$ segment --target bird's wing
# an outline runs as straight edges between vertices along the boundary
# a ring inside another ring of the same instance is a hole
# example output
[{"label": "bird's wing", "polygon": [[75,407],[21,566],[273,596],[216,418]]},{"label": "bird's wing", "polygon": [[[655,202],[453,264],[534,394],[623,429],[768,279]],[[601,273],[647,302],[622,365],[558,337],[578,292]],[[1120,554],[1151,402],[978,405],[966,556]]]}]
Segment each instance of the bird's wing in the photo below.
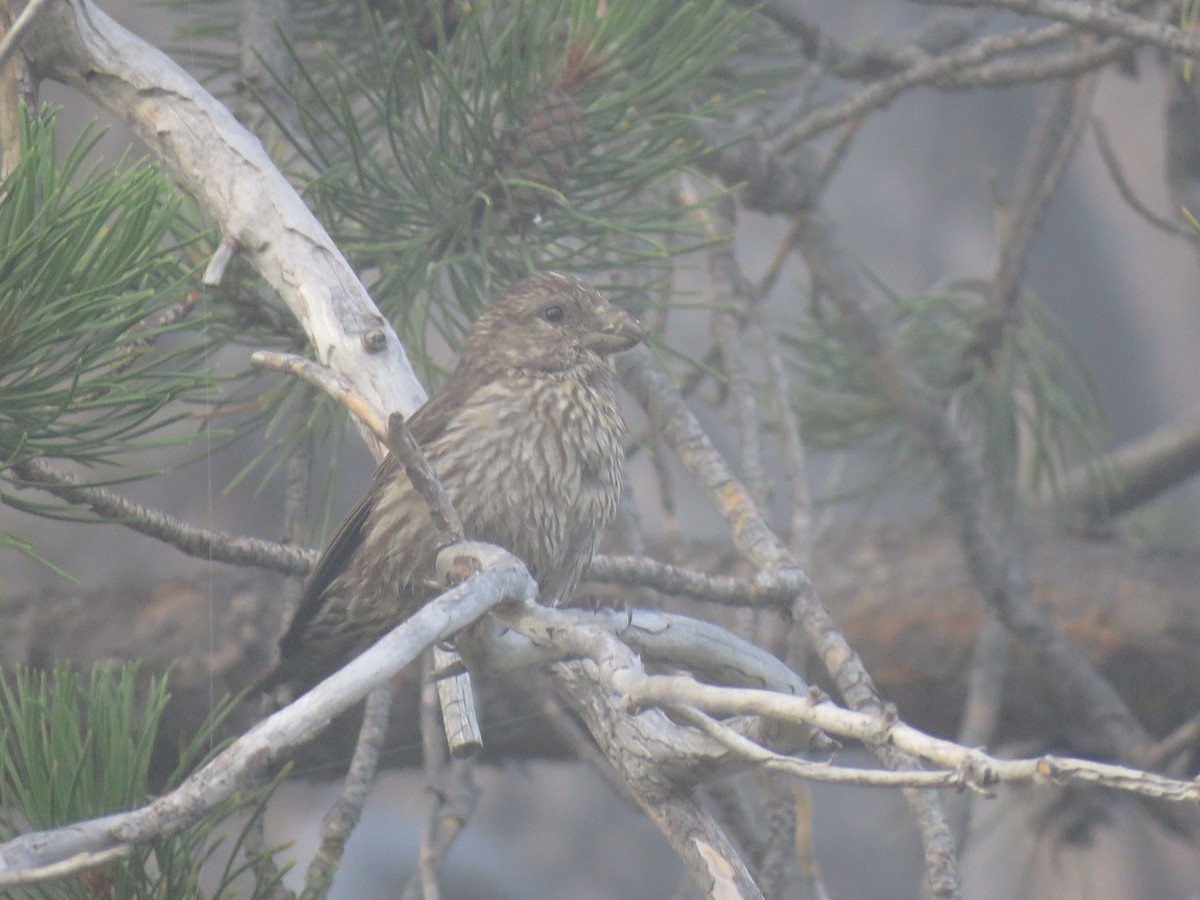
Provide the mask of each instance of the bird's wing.
[{"label": "bird's wing", "polygon": [[[445,430],[456,414],[462,410],[471,396],[481,385],[481,380],[472,373],[457,368],[435,396],[421,406],[406,423],[419,446],[425,447]],[[380,470],[388,465],[389,456],[381,465]]]},{"label": "bird's wing", "polygon": [[[317,614],[321,607],[325,590],[344,569],[354,550],[360,543],[362,529],[374,505],[376,493],[373,489],[367,493],[340,525],[330,542],[326,546],[306,582],[298,605],[289,628],[280,641],[281,656],[286,658],[299,649],[302,637],[309,623]],[[392,457],[388,457],[380,467],[377,477],[382,474]]]},{"label": "bird's wing", "polygon": [[[401,475],[399,462],[390,453],[381,463],[374,476],[372,488],[343,521],[325,548],[308,578],[291,624],[280,642],[281,656],[286,657],[298,650],[304,633],[308,625],[321,609],[324,593],[331,583],[342,573],[362,538],[362,530],[374,506],[379,486]],[[425,446],[444,431],[470,391],[468,386],[451,378],[440,393],[421,406],[407,423],[418,445]]]}]

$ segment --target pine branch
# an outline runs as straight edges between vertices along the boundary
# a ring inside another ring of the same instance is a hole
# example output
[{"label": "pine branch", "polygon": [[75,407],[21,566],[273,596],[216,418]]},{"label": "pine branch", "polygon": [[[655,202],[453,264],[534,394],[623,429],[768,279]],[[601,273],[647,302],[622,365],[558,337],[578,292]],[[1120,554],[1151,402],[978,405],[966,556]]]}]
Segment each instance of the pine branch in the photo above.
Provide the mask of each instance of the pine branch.
[{"label": "pine branch", "polygon": [[33,486],[49,492],[72,504],[88,507],[101,518],[118,522],[135,531],[163,541],[192,556],[238,565],[247,565],[268,568],[290,575],[305,575],[316,560],[316,553],[303,548],[242,536],[234,536],[184,523],[161,512],[130,501],[102,488],[83,485],[74,477],[58,471],[44,462],[34,460],[12,467],[22,485]]}]

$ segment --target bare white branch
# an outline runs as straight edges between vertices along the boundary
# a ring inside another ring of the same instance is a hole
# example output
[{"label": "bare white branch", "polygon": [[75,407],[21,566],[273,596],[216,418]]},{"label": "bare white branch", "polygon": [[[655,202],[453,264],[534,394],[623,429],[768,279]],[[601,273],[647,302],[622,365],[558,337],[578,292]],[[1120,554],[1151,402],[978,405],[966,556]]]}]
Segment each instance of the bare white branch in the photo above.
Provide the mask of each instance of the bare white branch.
[{"label": "bare white branch", "polygon": [[[94,865],[94,855],[171,836],[191,824],[284,758],[287,751],[312,739],[337,715],[347,710],[416,659],[425,648],[462,630],[504,600],[531,600],[536,594],[536,585],[518,559],[493,547],[486,557],[493,565],[427,604],[356,659],[291,704],[259,723],[175,790],[136,810],[81,822],[53,830],[26,834],[0,845],[0,888],[39,880],[46,868],[77,858],[79,863],[67,871],[77,871]],[[51,870],[57,875],[66,874],[61,867]]]},{"label": "bare white branch", "polygon": [[[1086,782],[1150,797],[1192,802],[1200,801],[1200,783],[1170,778],[1124,766],[1049,755],[1034,758],[1007,760],[924,733],[895,719],[854,712],[827,702],[755,689],[719,687],[700,683],[688,676],[671,675],[629,679],[622,685],[626,699],[636,707],[655,706],[686,711],[689,707],[722,716],[756,714],[815,726],[826,732],[871,744],[887,742],[943,768],[941,784],[985,788],[1000,782]],[[893,773],[862,774],[856,784],[927,786],[939,780],[927,772],[898,773],[913,776],[910,781],[890,779]],[[795,773],[815,777],[803,768]]]},{"label": "bare white branch", "polygon": [[23,47],[41,74],[67,83],[127,123],[220,224],[226,242],[234,242],[262,277],[280,296],[307,332],[318,359],[336,371],[382,417],[396,409],[409,416],[427,398],[393,329],[372,302],[359,278],[306,205],[271,161],[258,139],[243,127],[225,107],[163,53],[119,25],[87,0],[50,0],[27,31]]}]

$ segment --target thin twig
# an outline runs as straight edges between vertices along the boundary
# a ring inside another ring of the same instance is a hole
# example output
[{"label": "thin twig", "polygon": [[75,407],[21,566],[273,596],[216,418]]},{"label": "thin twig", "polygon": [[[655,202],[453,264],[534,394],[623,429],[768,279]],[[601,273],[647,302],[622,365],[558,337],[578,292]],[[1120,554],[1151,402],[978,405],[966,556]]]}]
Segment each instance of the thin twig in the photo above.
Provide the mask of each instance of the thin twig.
[{"label": "thin twig", "polygon": [[274,855],[267,849],[265,833],[265,818],[260,808],[246,825],[241,846],[242,853],[253,871],[255,884],[256,896],[260,896],[267,900],[296,900],[296,894],[283,884],[283,875],[275,861]]},{"label": "thin twig", "polygon": [[[807,787],[797,784],[790,792],[777,773],[763,772],[758,781],[762,782],[768,839],[763,869],[768,880],[764,887],[768,895],[781,895],[787,884],[796,884],[798,896],[815,900],[828,897],[813,850],[812,842],[804,837],[811,834],[811,805]],[[755,333],[767,373],[767,385],[771,400],[773,417],[781,436],[791,511],[788,546],[807,570],[811,561],[813,541],[812,526],[813,519],[805,451],[777,338],[761,321],[761,310],[755,310],[753,317]],[[772,642],[786,663],[797,671],[804,671],[803,644],[790,639],[791,628],[778,628],[780,639]]]},{"label": "thin twig", "polygon": [[1170,235],[1183,238],[1194,244],[1200,241],[1200,236],[1194,229],[1184,226],[1157,214],[1142,202],[1127,179],[1105,127],[1099,118],[1093,118],[1092,125],[1097,147],[1108,172],[1121,197],[1131,209],[1153,226]]},{"label": "thin twig", "polygon": [[53,880],[95,868],[130,855],[134,848],[128,844],[119,844],[103,850],[79,853],[43,866],[32,867],[9,874],[0,868],[0,887],[4,887],[38,883]]},{"label": "thin twig", "polygon": [[1056,20],[1098,34],[1125,39],[1138,44],[1152,46],[1164,51],[1200,59],[1200,36],[1171,23],[1150,21],[1140,15],[1122,10],[1118,3],[1083,0],[918,0],[929,5],[980,6],[1006,8],[1024,14]]},{"label": "thin twig", "polygon": [[[741,461],[747,487],[757,503],[767,505],[770,481],[763,456],[758,404],[745,360],[746,355],[741,330],[733,313],[726,309],[719,309],[711,315],[710,327],[716,345],[721,351],[728,388],[732,400],[734,426],[739,438]],[[708,252],[711,281],[743,308],[751,305],[750,294],[754,287],[747,282],[736,260],[733,243],[727,242],[715,246]],[[718,234],[718,226],[713,216],[705,214],[704,220],[707,232],[715,238]],[[726,234],[733,233],[732,211],[722,220],[721,229]]]},{"label": "thin twig", "polygon": [[[23,484],[45,490],[69,502],[87,506],[102,518],[115,521],[133,530],[162,541],[191,556],[232,565],[260,567],[293,576],[307,575],[319,554],[310,549],[196,527],[103,489],[80,484],[74,476],[62,473],[42,461],[28,461],[12,468]],[[589,581],[645,587],[669,594],[729,605],[786,605],[797,584],[785,574],[760,573],[752,579],[713,576],[639,556],[595,556],[583,576]]]},{"label": "thin twig", "polygon": [[436,900],[441,895],[436,872],[477,807],[480,792],[473,779],[474,763],[470,760],[447,760],[442,735],[437,691],[431,689],[434,672],[427,660],[423,675],[420,709],[423,759],[426,787],[431,803],[419,851],[418,868],[400,892],[400,900]]},{"label": "thin twig", "polygon": [[797,415],[792,405],[792,394],[777,337],[762,322],[760,316],[755,315],[754,325],[758,344],[761,349],[768,376],[767,386],[771,397],[772,412],[780,430],[784,450],[785,472],[788,483],[791,512],[791,526],[788,538],[789,546],[806,569],[809,564],[814,541],[812,501],[809,486],[806,455]]},{"label": "thin twig", "polygon": [[[709,267],[713,283],[722,286],[730,299],[736,303],[737,315],[722,306],[711,316],[711,330],[721,354],[728,387],[732,400],[735,430],[739,437],[745,484],[754,502],[760,507],[766,508],[770,502],[769,478],[762,448],[762,430],[756,393],[751,383],[742,331],[757,309],[760,297],[738,263],[733,245],[726,243],[714,247],[709,254]],[[779,654],[788,645],[791,623],[766,610],[757,610],[750,625],[756,642]],[[713,214],[699,213],[706,230],[712,236],[733,231],[733,204],[727,204],[720,212],[721,225]],[[790,881],[792,872],[774,881]],[[779,823],[781,832],[788,827],[784,823]]]},{"label": "thin twig", "polygon": [[384,421],[348,380],[344,378],[336,371],[317,362],[298,355],[259,350],[252,354],[251,363],[254,367],[273,370],[298,377],[322,391],[355,416],[378,441],[386,441],[387,429]]},{"label": "thin twig", "polygon": [[947,411],[923,389],[919,374],[898,349],[884,311],[871,306],[854,263],[835,235],[833,225],[825,216],[811,215],[807,220],[803,251],[814,278],[837,303],[862,354],[871,361],[879,381],[908,427],[921,437],[939,463],[946,488],[942,502],[958,524],[961,545],[979,594],[1027,649],[1055,674],[1054,682],[1119,757],[1132,762],[1141,759],[1149,736],[1109,683],[1053,628],[1044,611],[1033,602],[1022,562],[1010,552],[996,532],[989,514],[981,462]]},{"label": "thin twig", "polygon": [[346,842],[357,825],[375,777],[380,753],[387,732],[391,700],[391,687],[386,682],[367,696],[361,728],[348,772],[339,797],[326,813],[321,826],[321,843],[309,865],[300,900],[320,900],[327,895],[339,866]]},{"label": "thin twig", "polygon": [[[820,166],[820,179],[822,191],[827,188],[837,170],[844,160],[855,137],[858,133],[862,123],[862,119],[851,119],[842,125],[835,137]],[[794,222],[789,222],[789,232],[793,237],[797,229]]]},{"label": "thin twig", "polygon": [[[798,895],[809,900],[819,900],[828,896],[810,843],[798,837],[811,832],[811,804],[794,802],[798,795],[808,796],[807,787],[798,784],[790,793],[777,774],[764,772],[757,780],[761,784],[768,839],[762,867],[766,893],[779,896],[791,885],[797,885]],[[765,366],[774,419],[781,434],[789,492],[790,522],[789,547],[806,570],[811,560],[812,542],[812,511],[806,459],[797,417],[791,405],[790,392],[777,340],[772,332],[762,324],[762,309],[753,309],[751,317]],[[791,639],[790,615],[787,622],[776,631],[777,638],[768,642],[793,669],[803,671],[804,655],[802,643]],[[795,233],[789,225],[789,244],[795,239]]]},{"label": "thin twig", "polygon": [[[442,864],[474,814],[482,793],[474,780],[475,761],[469,759],[451,760],[446,770],[431,819],[434,829],[422,838],[421,856],[424,865],[432,872]],[[401,895],[401,900],[419,897],[407,888]],[[426,892],[422,900],[430,900],[430,894]]]},{"label": "thin twig", "polygon": [[[1069,161],[1073,156],[1088,115],[1097,80],[1093,75],[1054,87],[1042,105],[1018,169],[1018,182],[996,269],[989,283],[990,313],[972,343],[971,354],[990,359],[1005,338],[1006,327],[1020,320],[1019,300],[1028,260],[1051,198],[1062,181]],[[969,747],[990,744],[998,723],[1009,658],[1010,636],[993,611],[989,611],[976,638],[963,717],[958,735],[959,742]],[[961,842],[966,836],[972,798],[964,793],[952,797],[946,806],[957,839]]]},{"label": "thin twig", "polygon": [[[1070,26],[1057,24],[1035,29],[1018,29],[1006,34],[986,37],[971,45],[917,63],[895,75],[850,92],[810,111],[769,146],[763,149],[758,171],[777,170],[790,153],[818,133],[847,122],[860,122],[869,112],[889,106],[902,93],[925,84],[946,91],[1044,82],[1096,70],[1129,54],[1130,44],[1122,39],[1105,39],[1089,47],[1029,55],[1029,49],[1061,41],[1074,33]],[[825,187],[818,178],[804,204],[795,204],[796,191],[772,195],[769,180],[749,182],[739,197],[751,208],[775,212],[800,209],[810,205]]]},{"label": "thin twig", "polygon": [[640,659],[649,656],[644,649],[636,651],[621,640],[626,631],[618,616],[590,619],[576,611],[545,608],[531,601],[496,609],[494,613],[506,626],[538,643],[552,644],[561,658],[592,660],[592,676],[607,689],[618,694],[626,710],[671,709],[688,716],[690,710],[701,710],[710,717],[743,717],[757,715],[784,722],[807,725],[870,746],[893,745],[915,760],[925,760],[944,771],[932,774],[918,762],[900,771],[839,767],[799,760],[762,747],[725,723],[718,743],[735,746],[749,758],[766,761],[765,753],[787,760],[788,769],[817,780],[878,786],[941,785],[986,790],[1001,782],[1077,782],[1098,784],[1148,797],[1190,803],[1200,800],[1200,781],[1167,777],[1121,765],[1048,755],[1023,759],[1003,759],[921,731],[900,721],[889,708],[878,714],[846,709],[817,693],[706,684],[687,674],[655,675],[647,672]]},{"label": "thin twig", "polygon": [[417,871],[410,880],[419,884],[422,897],[426,900],[438,900],[440,893],[437,875],[437,863],[432,854],[432,836],[437,827],[438,798],[442,789],[446,759],[444,735],[440,720],[438,696],[433,675],[433,662],[428,654],[423,661],[419,711],[425,789],[430,800],[430,809],[420,844]]},{"label": "thin twig", "polygon": [[1004,322],[1013,320],[1029,257],[1045,217],[1048,204],[1062,180],[1087,120],[1095,90],[1096,76],[1091,75],[1055,86],[1039,110],[1038,119],[1018,168],[1018,185],[996,268],[989,285],[996,313]]},{"label": "thin twig", "polygon": [[618,365],[623,382],[630,389],[646,411],[657,431],[676,453],[685,467],[715,503],[731,528],[734,542],[746,557],[768,571],[795,567],[794,563],[767,526],[748,491],[733,475],[725,462],[667,377],[656,368],[644,348],[636,348],[618,357]]},{"label": "thin twig", "polygon": [[[443,485],[418,445],[402,414],[397,412],[388,418],[387,443],[391,452],[403,467],[409,481],[427,505],[433,526],[438,532],[441,543],[447,546],[464,540],[464,529]],[[457,759],[472,756],[482,749],[483,739],[475,713],[475,699],[469,673],[463,672],[436,681],[436,691],[440,700],[444,731],[452,753]],[[457,652],[448,648],[438,648],[433,652],[437,669],[447,669],[460,662]],[[472,572],[455,573],[455,578],[463,578]]]},{"label": "thin twig", "polygon": [[17,48],[25,33],[34,22],[36,18],[50,0],[31,0],[18,16],[8,31],[0,41],[0,69],[6,65],[12,52]]},{"label": "thin twig", "polygon": [[[81,485],[76,478],[39,461],[28,461],[12,468],[23,484],[45,490],[69,502],[87,506],[100,516],[162,541],[191,556],[234,565],[261,567],[294,576],[307,575],[318,556],[317,551],[255,538],[235,536],[190,525],[154,509],[137,504],[102,488]],[[664,564],[647,557],[597,555],[583,574],[587,581],[646,587],[665,593],[729,605],[785,605],[797,586],[786,574],[759,573],[752,580],[708,575],[701,572]]]},{"label": "thin twig", "polygon": [[750,208],[769,213],[777,213],[808,206],[817,200],[822,186],[820,168],[815,155],[798,145],[781,150],[759,136],[728,135],[723,131],[709,127],[700,127],[697,131],[710,147],[709,151],[699,159],[699,164],[732,188],[737,187],[739,202]]},{"label": "thin twig", "polygon": [[755,9],[772,21],[784,32],[795,38],[802,54],[842,78],[872,80],[912,64],[914,60],[948,49],[966,40],[984,21],[978,16],[937,16],[923,23],[915,33],[902,35],[898,40],[873,44],[864,48],[848,48],[839,43],[818,25],[805,16],[800,6],[788,0],[731,0],[735,5]]},{"label": "thin twig", "polygon": [[[771,531],[742,485],[736,480],[682,398],[665,377],[654,369],[647,354],[635,350],[622,355],[618,362],[623,383],[634,394],[661,435],[671,444],[687,469],[726,520],[737,548],[761,569],[768,571],[792,570],[798,579],[793,614],[849,704],[854,708],[882,714],[885,708],[868,672],[823,605],[810,581],[800,573],[791,554]],[[935,896],[959,897],[961,890],[953,839],[936,795],[931,791],[906,791],[905,796],[914,810],[924,846],[929,886]],[[911,763],[907,756],[886,743],[871,747],[891,768],[901,768]]]},{"label": "thin twig", "polygon": [[1180,725],[1172,732],[1154,744],[1149,753],[1149,765],[1156,769],[1169,767],[1179,756],[1189,751],[1194,752],[1200,744],[1200,713],[1196,713]]},{"label": "thin twig", "polygon": [[228,266],[239,250],[240,246],[236,239],[226,233],[222,238],[207,265],[201,279],[201,283],[208,287],[216,287],[221,285]]},{"label": "thin twig", "polygon": [[659,433],[670,444],[702,490],[726,520],[738,551],[763,571],[790,578],[799,609],[797,620],[804,622],[810,638],[849,703],[856,708],[883,709],[883,703],[861,661],[834,624],[807,577],[797,566],[794,557],[767,525],[752,498],[737,479],[670,381],[651,364],[649,357],[634,350],[618,359],[623,382],[639,401]]},{"label": "thin twig", "polygon": [[795,149],[817,133],[845,121],[859,118],[868,112],[885,106],[905,91],[922,84],[934,83],[964,69],[982,64],[999,56],[1022,52],[1064,39],[1074,32],[1068,25],[1057,24],[1034,29],[1017,29],[1003,34],[987,36],[971,44],[916,63],[900,73],[860,89],[843,98],[827,104],[805,115],[769,148],[772,152],[785,154]]},{"label": "thin twig", "polygon": [[[172,305],[150,319],[139,322],[129,329],[129,334],[134,335],[149,329],[160,330],[174,326],[188,318],[199,302],[200,296],[199,292],[191,291],[182,300]],[[113,368],[117,372],[125,371],[137,359],[139,354],[152,348],[157,340],[156,335],[122,344],[119,350],[120,358]]]},{"label": "thin twig", "polygon": [[[707,255],[712,283],[738,305],[737,317],[727,306],[715,311],[710,322],[715,343],[720,350],[732,403],[734,426],[738,435],[746,485],[757,504],[767,505],[770,481],[762,449],[762,424],[756,394],[745,359],[744,324],[755,310],[761,296],[740,267],[732,243],[714,245]],[[798,867],[791,836],[796,830],[793,803],[782,806],[775,802],[776,793],[769,784],[761,796],[764,807],[774,820],[766,835],[756,874],[758,883],[768,895],[776,893],[776,888],[796,882]],[[790,623],[781,622],[777,615],[760,609],[754,617],[760,643],[774,649],[786,647]],[[705,232],[714,237],[733,231],[733,204],[726,204],[718,215],[699,213]],[[687,195],[684,187],[684,200],[695,200]]]},{"label": "thin twig", "polygon": [[762,766],[759,771],[753,773],[761,800],[761,818],[765,837],[762,858],[756,874],[766,896],[793,896],[800,900],[811,900],[812,894],[807,885],[801,890],[801,860],[796,852],[796,835],[801,827],[796,817],[798,810],[785,776]]},{"label": "thin twig", "polygon": [[454,543],[464,539],[463,526],[440,480],[418,445],[402,414],[397,412],[388,418],[386,437],[389,448],[403,467],[410,482],[425,502],[430,513],[432,522],[444,544]]},{"label": "thin twig", "polygon": [[256,566],[270,569],[289,575],[307,575],[318,555],[312,550],[243,536],[232,536],[218,531],[196,527],[156,510],[123,498],[104,488],[82,484],[76,477],[59,471],[43,461],[31,460],[11,467],[19,486],[34,487],[48,492],[70,503],[90,508],[99,518],[115,521],[137,532],[162,541],[192,556],[235,565]]},{"label": "thin twig", "polygon": [[761,278],[755,288],[755,295],[764,299],[768,297],[776,284],[785,264],[795,249],[795,241],[800,230],[798,221],[793,217],[788,220],[787,230],[777,246]]},{"label": "thin twig", "polygon": [[934,86],[942,90],[963,90],[983,87],[998,88],[1029,84],[1040,84],[1060,78],[1069,78],[1098,70],[1114,62],[1127,58],[1131,51],[1130,43],[1114,38],[1097,41],[1092,45],[1058,51],[1049,51],[1030,56],[1018,55],[1011,59],[1000,59],[986,64],[965,68],[936,81]]},{"label": "thin twig", "polygon": [[1200,472],[1200,415],[1194,413],[1159,428],[1069,472],[1061,480],[1052,503],[1058,510],[1087,524],[1095,524],[1137,508]]},{"label": "thin twig", "polygon": [[799,586],[794,573],[782,572],[777,573],[761,572],[748,579],[710,575],[686,568],[665,564],[648,557],[630,556],[598,555],[592,559],[583,576],[585,581],[650,588],[661,593],[732,606],[739,606],[787,608]]},{"label": "thin twig", "polygon": [[[621,685],[629,702],[639,706],[667,706],[695,722],[715,738],[748,757],[780,767],[808,779],[871,786],[965,787],[984,791],[1001,782],[1069,783],[1074,782],[1097,784],[1147,797],[1189,803],[1200,801],[1200,784],[1193,780],[1171,778],[1119,765],[1050,755],[1021,759],[1003,759],[947,740],[930,736],[888,717],[877,717],[804,698],[763,691],[704,685],[685,675],[647,676]],[[752,712],[773,718],[809,723],[828,733],[859,740],[868,745],[885,740],[941,768],[937,772],[920,768],[898,771],[829,766],[769,751],[710,717],[745,715]]]},{"label": "thin twig", "polygon": [[745,351],[740,332],[731,314],[719,312],[712,316],[711,327],[716,343],[721,349],[729,394],[732,399],[734,427],[739,439],[741,461],[747,487],[757,503],[767,505],[770,481],[763,457],[757,400],[745,362]]},{"label": "thin twig", "polygon": [[[982,747],[991,744],[1000,718],[1004,690],[1008,674],[1011,638],[1009,632],[994,614],[988,613],[976,637],[969,671],[966,700],[956,739],[960,745],[968,747]],[[974,796],[964,792],[946,798],[946,809],[957,841],[961,844],[967,836]]]}]

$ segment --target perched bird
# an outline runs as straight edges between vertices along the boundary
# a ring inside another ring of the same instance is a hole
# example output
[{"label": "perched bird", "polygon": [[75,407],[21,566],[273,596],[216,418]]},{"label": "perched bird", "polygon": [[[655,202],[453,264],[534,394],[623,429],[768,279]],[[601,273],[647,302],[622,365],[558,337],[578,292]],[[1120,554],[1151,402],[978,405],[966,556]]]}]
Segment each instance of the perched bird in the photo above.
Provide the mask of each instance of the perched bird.
[{"label": "perched bird", "polygon": [[[542,603],[557,603],[575,586],[616,506],[620,491],[624,426],[615,399],[611,354],[630,348],[644,335],[636,321],[577,278],[545,271],[512,284],[474,323],[455,369],[440,390],[407,423],[457,512],[467,538],[497,544],[521,558],[538,584]],[[280,645],[280,663],[261,685],[269,690],[286,684],[294,697],[341,666],[437,595],[431,583],[442,538],[432,524],[428,506],[391,455],[381,465],[369,492],[341,525],[308,579],[294,618]]]}]

